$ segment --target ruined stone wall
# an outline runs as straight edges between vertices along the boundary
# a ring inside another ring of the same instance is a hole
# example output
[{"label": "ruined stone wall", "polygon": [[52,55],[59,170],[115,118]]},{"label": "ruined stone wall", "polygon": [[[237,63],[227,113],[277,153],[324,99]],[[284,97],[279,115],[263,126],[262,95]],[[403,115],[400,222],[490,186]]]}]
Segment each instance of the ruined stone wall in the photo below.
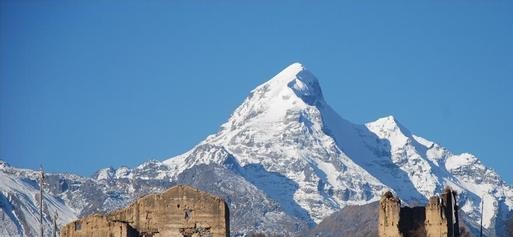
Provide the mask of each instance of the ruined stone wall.
[{"label": "ruined stone wall", "polygon": [[458,211],[459,207],[457,205],[456,192],[450,188],[446,188],[443,195],[442,196],[443,200],[445,200],[446,206],[445,210],[448,221],[448,232],[449,236],[454,237],[458,237],[459,235],[459,218]]},{"label": "ruined stone wall", "polygon": [[222,199],[186,186],[177,186],[161,194],[148,195],[138,200],[127,208],[114,212],[109,215],[109,219],[127,222],[141,233],[155,233],[154,237],[161,236],[176,236],[176,237],[197,235],[198,236],[207,236],[220,237],[229,235],[229,215],[227,205]]},{"label": "ruined stone wall", "polygon": [[[170,237],[195,236],[224,237],[229,236],[229,211],[227,205],[224,200],[206,193],[187,186],[178,185],[160,194],[154,194],[145,196],[139,199],[127,207],[113,212],[102,218],[104,223],[78,230],[74,230],[73,223],[68,224],[60,234],[64,237],[71,237],[94,236],[92,235],[76,235],[76,233],[93,233],[103,225],[108,225],[112,223],[120,223],[125,224],[134,229],[138,234],[134,236]],[[127,236],[132,237],[128,231],[126,235],[112,235],[123,237]],[[100,236],[110,236],[108,235],[97,235]]]},{"label": "ruined stone wall", "polygon": [[399,230],[400,213],[401,207],[401,203],[399,199],[394,197],[391,192],[386,192],[383,196],[380,201],[380,207],[378,221],[378,237],[403,237]]},{"label": "ruined stone wall", "polygon": [[426,207],[426,231],[428,237],[459,237],[459,226],[458,207],[456,204],[456,193],[452,190],[450,188],[446,188],[443,193],[439,197],[435,196],[430,198],[428,205]]},{"label": "ruined stone wall", "polygon": [[431,197],[425,207],[401,207],[399,199],[395,198],[389,191],[382,198],[380,202],[379,220],[378,233],[379,237],[459,237],[459,229],[458,208],[456,204],[456,193],[448,187],[440,196]]},{"label": "ruined stone wall", "polygon": [[444,237],[448,236],[447,220],[442,203],[442,199],[436,196],[430,198],[427,206],[426,207],[426,222],[425,222],[427,237],[439,237],[443,236]]},{"label": "ruined stone wall", "polygon": [[126,223],[108,220],[106,216],[98,215],[93,215],[73,222],[63,227],[60,232],[60,237],[139,237],[138,233]]}]

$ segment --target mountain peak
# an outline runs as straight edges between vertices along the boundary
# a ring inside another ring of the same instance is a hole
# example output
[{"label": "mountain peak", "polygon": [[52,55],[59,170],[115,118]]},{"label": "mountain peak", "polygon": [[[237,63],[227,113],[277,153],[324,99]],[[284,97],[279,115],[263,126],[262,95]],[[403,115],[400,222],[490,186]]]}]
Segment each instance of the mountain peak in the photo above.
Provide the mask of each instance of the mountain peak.
[{"label": "mountain peak", "polygon": [[366,126],[369,130],[376,134],[381,138],[385,138],[394,140],[396,144],[405,144],[412,135],[410,131],[401,124],[395,117],[390,115],[376,120],[372,122],[367,123]]},{"label": "mountain peak", "polygon": [[379,127],[383,129],[391,131],[395,130],[399,130],[403,133],[405,134],[409,134],[410,132],[392,115],[390,115],[385,117],[377,119],[377,120],[366,124],[375,127]]},{"label": "mountain peak", "polygon": [[[325,103],[319,83],[317,79],[305,66],[300,63],[293,63],[285,68],[269,80],[255,88],[238,108],[234,112],[228,121],[221,126],[221,131],[225,129],[232,131],[241,126],[251,124],[259,127],[265,125],[266,126],[270,123],[282,123],[290,118],[291,114],[297,114],[311,106],[316,107]],[[217,139],[213,137],[209,141]]]},{"label": "mountain peak", "polygon": [[286,67],[268,81],[261,86],[269,85],[276,86],[280,85],[284,87],[295,80],[299,80],[305,83],[312,82],[317,80],[308,70],[303,64],[297,62],[293,63]]},{"label": "mountain peak", "polygon": [[299,97],[306,103],[310,105],[314,105],[320,101],[324,99],[322,93],[318,79],[302,64],[297,62],[288,66],[267,82],[262,85],[261,87],[279,88],[288,87]]},{"label": "mountain peak", "polygon": [[373,123],[380,124],[383,126],[388,127],[397,127],[399,123],[396,118],[392,115],[390,115],[380,118],[373,122]]},{"label": "mountain peak", "polygon": [[288,72],[295,75],[304,70],[306,70],[306,68],[302,63],[296,62],[291,64],[284,69],[279,73]]}]

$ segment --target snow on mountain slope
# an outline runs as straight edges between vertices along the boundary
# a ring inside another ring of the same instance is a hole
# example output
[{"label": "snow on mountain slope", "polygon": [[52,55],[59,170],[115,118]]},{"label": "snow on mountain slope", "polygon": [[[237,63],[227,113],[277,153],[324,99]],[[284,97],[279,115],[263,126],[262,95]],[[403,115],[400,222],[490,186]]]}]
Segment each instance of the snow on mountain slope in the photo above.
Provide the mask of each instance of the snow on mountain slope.
[{"label": "snow on mountain slope", "polygon": [[[61,173],[47,173],[45,177],[43,210],[44,214],[43,224],[45,231],[45,236],[50,236],[52,232],[52,220],[55,212],[58,213],[57,226],[60,227],[82,216],[98,212],[107,212],[126,205],[134,199],[144,194],[162,191],[171,185],[170,177],[162,177],[162,168],[169,172],[168,167],[159,162],[153,161],[148,161],[135,168],[103,169],[97,172],[94,178],[81,177],[76,175]],[[4,162],[0,160],[0,236],[39,236],[39,183],[38,179],[40,172],[27,169],[22,169],[11,167]]]},{"label": "snow on mountain slope", "polygon": [[[222,146],[236,158],[242,166],[253,164],[261,164],[266,172],[275,172],[285,176],[298,185],[297,190],[289,189],[290,193],[274,195],[282,203],[295,203],[300,204],[297,208],[306,210],[314,222],[319,222],[326,216],[339,209],[341,205],[365,203],[379,198],[377,194],[386,187],[356,164],[337,148],[334,139],[324,133],[321,111],[315,106],[323,106],[325,102],[317,79],[301,65],[296,63],[290,66],[269,81],[253,90],[248,98],[234,113],[232,117],[221,127],[221,131],[207,139],[204,143],[214,144]],[[275,179],[258,177],[260,173],[256,172],[248,174],[250,179],[258,180],[261,186],[267,187],[275,185]],[[289,210],[299,212],[303,210]]]},{"label": "snow on mountain slope", "polygon": [[[422,204],[431,196],[441,192],[445,186],[449,185],[458,191],[462,218],[469,226],[478,227],[483,202],[483,222],[487,236],[504,236],[503,221],[513,215],[513,189],[492,170],[483,165],[477,158],[469,154],[454,154],[438,144],[413,134],[391,116],[361,125],[349,122],[336,113],[324,99],[319,82],[315,76],[298,62],[288,67],[268,81],[254,89],[216,134],[211,135],[188,152],[164,161],[148,161],[134,168],[103,168],[90,178],[55,173],[53,183],[47,188],[49,194],[68,208],[65,212],[78,216],[108,211],[122,206],[141,195],[151,192],[157,192],[177,183],[185,183],[224,197],[230,205],[233,236],[254,231],[283,231],[287,233],[298,233],[305,225],[313,226],[332,213],[348,205],[361,205],[377,201],[385,190],[392,189],[406,203],[411,205]],[[17,171],[0,170],[4,173],[3,180],[36,180],[34,173]],[[29,222],[18,218],[11,214],[2,231],[12,233]],[[3,212],[10,213],[19,205],[3,197],[0,201]],[[23,181],[7,185],[8,181],[2,181],[0,187],[2,191],[11,187],[24,187]],[[29,199],[25,205],[35,205],[35,199]],[[23,193],[29,193],[33,191],[23,189]]]},{"label": "snow on mountain slope", "polygon": [[[35,236],[39,235],[39,222],[40,218],[38,201],[40,197],[39,189],[39,185],[35,180],[38,174],[27,170],[27,176],[23,177],[12,175],[16,170],[11,168],[4,163],[0,170],[0,210],[2,218],[0,218],[0,225],[5,227],[0,229],[0,236]],[[58,212],[58,219],[57,223],[60,225],[67,223],[77,218],[76,212],[71,208],[65,204],[63,200],[57,197],[50,195],[44,195],[43,216],[43,221],[46,227],[44,231],[49,237],[52,233],[51,224],[55,213]]]},{"label": "snow on mountain slope", "polygon": [[[460,203],[469,223],[476,226],[479,222],[481,197],[484,201],[484,226],[489,229],[488,234],[494,236],[497,224],[496,217],[509,215],[512,208],[512,190],[494,171],[483,166],[476,159],[465,161],[465,155],[455,155],[439,145],[412,133],[391,116],[362,125],[353,124],[339,116],[325,101],[319,83],[315,76],[300,64],[295,62],[270,80],[254,89],[216,134],[209,136],[200,146],[214,145],[233,155],[241,166],[262,165],[262,170],[245,173],[246,178],[262,187],[274,187],[279,182],[265,172],[279,173],[294,183],[295,188],[267,189],[267,193],[281,204],[298,203],[290,212],[297,213],[307,212],[312,221],[316,223],[335,211],[348,205],[369,203],[378,199],[385,189],[393,189],[407,204],[423,204],[431,196],[441,192],[447,184],[460,191]],[[173,167],[180,167],[184,164],[216,162],[213,154],[195,155],[188,151],[186,162],[183,155],[163,162]]]}]

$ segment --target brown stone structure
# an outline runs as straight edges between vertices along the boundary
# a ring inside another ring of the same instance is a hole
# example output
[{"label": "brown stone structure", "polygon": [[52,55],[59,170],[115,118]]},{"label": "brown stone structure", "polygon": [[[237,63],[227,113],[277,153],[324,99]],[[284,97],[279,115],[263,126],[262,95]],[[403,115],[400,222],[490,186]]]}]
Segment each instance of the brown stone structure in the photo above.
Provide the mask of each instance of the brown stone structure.
[{"label": "brown stone structure", "polygon": [[440,196],[432,196],[426,206],[412,207],[401,207],[401,203],[399,199],[393,196],[392,192],[386,192],[382,197],[380,201],[380,207],[378,221],[378,237],[459,237],[459,229],[458,208],[456,204],[456,192],[447,187]]},{"label": "brown stone structure", "polygon": [[125,208],[113,212],[107,215],[95,215],[86,217],[68,224],[61,229],[61,237],[158,237],[194,237],[206,236],[211,237],[224,237],[229,236],[229,212],[228,207],[223,199],[187,186],[180,185],[169,189],[162,193],[144,196]]},{"label": "brown stone structure", "polygon": [[133,229],[128,223],[120,221],[110,220],[105,216],[96,214],[94,215],[88,216],[80,220],[71,223],[65,226],[61,231],[61,236],[73,236],[80,237],[84,236],[93,237],[137,237],[139,236],[136,230]]},{"label": "brown stone structure", "polygon": [[378,223],[379,227],[378,232],[379,237],[400,237],[402,236],[399,230],[399,225],[401,206],[401,201],[397,198],[394,197],[392,193],[388,190],[382,197],[380,201],[380,206],[378,219]]}]

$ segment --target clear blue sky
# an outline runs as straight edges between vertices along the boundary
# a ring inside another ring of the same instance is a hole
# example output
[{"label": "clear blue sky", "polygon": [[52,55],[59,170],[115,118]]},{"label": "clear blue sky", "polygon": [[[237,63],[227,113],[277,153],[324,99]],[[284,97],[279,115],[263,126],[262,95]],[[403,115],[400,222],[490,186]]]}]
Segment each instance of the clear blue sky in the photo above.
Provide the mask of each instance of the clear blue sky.
[{"label": "clear blue sky", "polygon": [[0,1],[0,158],[18,167],[37,168],[42,163],[49,171],[65,171],[88,176],[101,167],[135,166],[148,159],[165,159],[184,152],[218,129],[251,90],[292,62],[301,61],[319,78],[327,100],[343,117],[357,123],[368,122],[387,115],[393,115],[414,133],[440,143],[455,152],[470,152],[480,157],[485,164],[495,169],[511,184],[513,176],[513,1],[367,1],[363,2],[267,1]]}]

